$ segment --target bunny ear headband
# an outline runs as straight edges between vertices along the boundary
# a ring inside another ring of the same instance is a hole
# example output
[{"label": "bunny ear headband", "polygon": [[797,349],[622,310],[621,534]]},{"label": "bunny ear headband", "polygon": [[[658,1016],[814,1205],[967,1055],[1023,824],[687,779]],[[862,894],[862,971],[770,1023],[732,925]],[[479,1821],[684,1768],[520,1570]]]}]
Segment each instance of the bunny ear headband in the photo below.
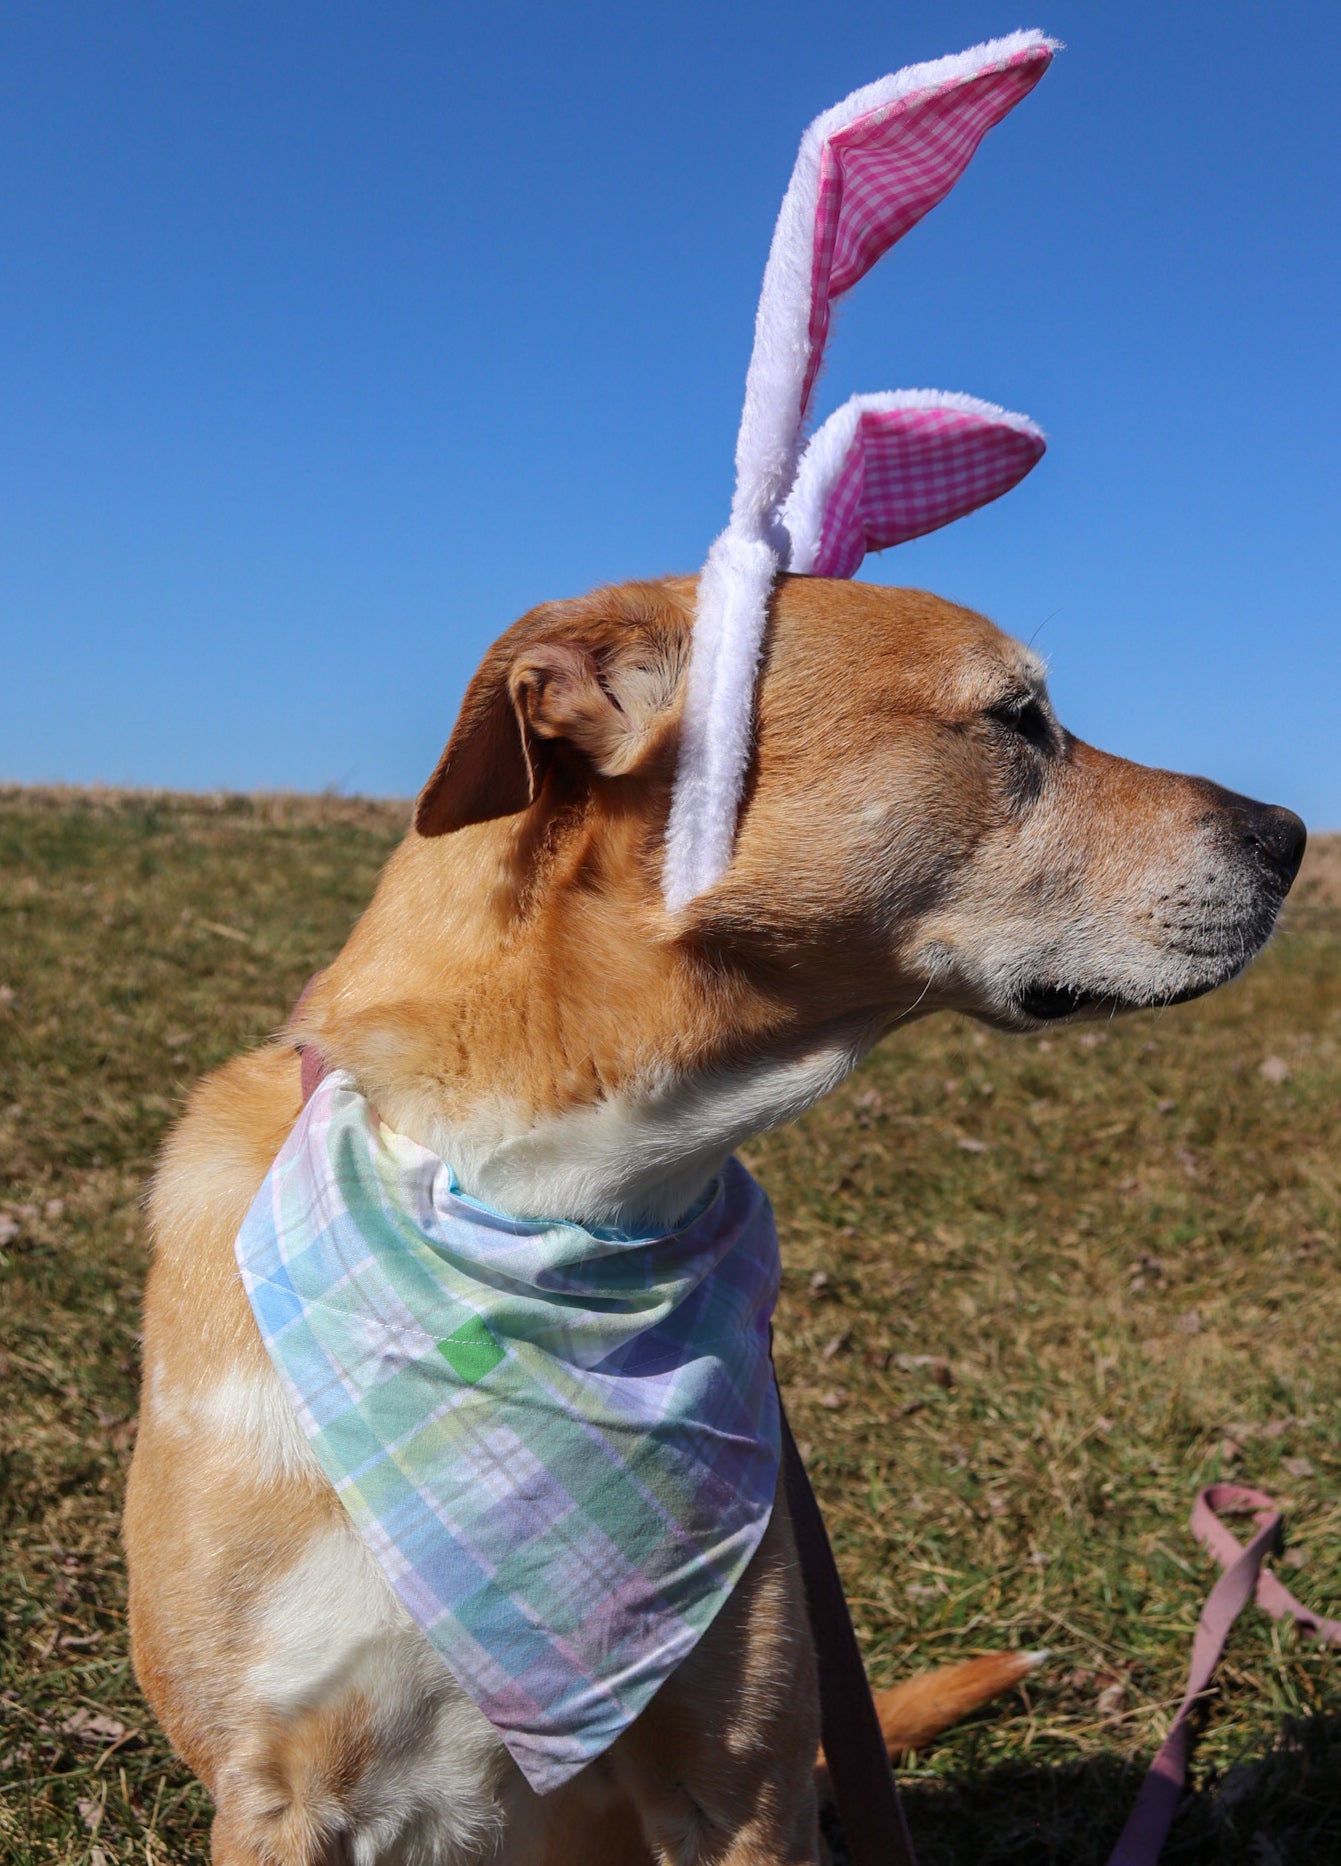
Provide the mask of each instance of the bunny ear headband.
[{"label": "bunny ear headband", "polygon": [[854,396],[825,421],[801,452],[802,434],[825,349],[833,305],[956,184],[984,135],[1034,87],[1050,64],[1057,43],[1031,30],[941,60],[906,68],[855,92],[815,120],[805,132],[776,226],[762,286],[736,451],[737,478],[729,524],[712,546],[700,577],[678,769],[669,822],[663,883],[667,906],[674,912],[719,880],[729,864],[751,737],[754,690],[771,586],[781,570],[850,579],[867,553],[928,533],[996,498],[1016,484],[1043,455],[1045,439],[1033,422],[968,396],[921,390]]}]

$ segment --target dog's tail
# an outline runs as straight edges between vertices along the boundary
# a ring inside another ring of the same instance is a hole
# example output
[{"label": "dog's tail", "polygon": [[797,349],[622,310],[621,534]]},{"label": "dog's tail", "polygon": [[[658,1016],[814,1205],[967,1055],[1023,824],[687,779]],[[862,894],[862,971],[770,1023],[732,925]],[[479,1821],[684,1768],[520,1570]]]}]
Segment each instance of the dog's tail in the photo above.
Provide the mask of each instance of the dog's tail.
[{"label": "dog's tail", "polygon": [[[898,1686],[873,1693],[878,1718],[891,1759],[925,1747],[961,1718],[1019,1683],[1049,1656],[1046,1651],[1000,1652],[925,1672]],[[829,1793],[828,1773],[822,1747],[817,1760],[817,1782],[823,1797]]]}]

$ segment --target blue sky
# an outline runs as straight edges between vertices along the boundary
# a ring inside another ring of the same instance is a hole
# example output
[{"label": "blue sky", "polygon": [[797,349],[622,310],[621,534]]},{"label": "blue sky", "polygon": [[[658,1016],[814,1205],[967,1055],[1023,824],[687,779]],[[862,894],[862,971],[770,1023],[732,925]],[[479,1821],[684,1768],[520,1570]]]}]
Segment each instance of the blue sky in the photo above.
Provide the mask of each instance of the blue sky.
[{"label": "blue sky", "polygon": [[35,0],[0,13],[0,778],[410,794],[431,768],[480,651],[527,606],[611,579],[696,567],[724,518],[753,310],[773,220],[803,124],[859,82],[1025,24],[1068,42],[1037,92],[986,141],[961,185],[855,292],[841,315],[817,406],[821,417],[854,389],[959,388],[1031,414],[1051,436],[1048,457],[1014,494],[936,536],[866,561],[871,580],[920,584],[979,607],[1046,653],[1061,716],[1084,738],[1150,762],[1199,771],[1341,829],[1341,384],[1338,369],[1341,6],[1052,1],[1025,16],[996,4],[548,4],[201,4]]}]

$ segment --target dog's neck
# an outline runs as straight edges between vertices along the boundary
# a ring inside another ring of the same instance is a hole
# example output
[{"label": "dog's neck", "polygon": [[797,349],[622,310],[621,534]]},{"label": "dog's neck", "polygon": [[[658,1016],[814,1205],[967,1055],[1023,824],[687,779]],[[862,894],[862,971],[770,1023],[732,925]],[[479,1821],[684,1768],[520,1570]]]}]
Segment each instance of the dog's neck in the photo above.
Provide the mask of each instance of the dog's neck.
[{"label": "dog's neck", "polygon": [[[381,889],[349,943],[302,1007],[297,1026],[332,1065],[348,1068],[388,1124],[448,1160],[466,1192],[507,1215],[647,1232],[668,1229],[693,1206],[731,1153],[750,1135],[793,1118],[822,1097],[856,1066],[880,1033],[868,1017],[827,1015],[808,1020],[732,972],[647,933],[647,903],[631,890],[590,897],[572,892],[519,920],[502,897],[489,906],[487,851],[500,840],[497,830],[433,843],[412,837],[392,860],[397,885]],[[407,898],[423,909],[414,925],[404,921]]]},{"label": "dog's neck", "polygon": [[747,1137],[800,1115],[852,1070],[870,1045],[870,1033],[854,1026],[821,1033],[803,1053],[730,1065],[666,1072],[628,1083],[612,1093],[524,1124],[501,1107],[456,1120],[405,1104],[401,1117],[418,1139],[451,1162],[464,1188],[497,1210],[518,1217],[560,1217],[588,1227],[608,1226],[646,1235],[668,1230],[695,1205],[729,1156]]}]

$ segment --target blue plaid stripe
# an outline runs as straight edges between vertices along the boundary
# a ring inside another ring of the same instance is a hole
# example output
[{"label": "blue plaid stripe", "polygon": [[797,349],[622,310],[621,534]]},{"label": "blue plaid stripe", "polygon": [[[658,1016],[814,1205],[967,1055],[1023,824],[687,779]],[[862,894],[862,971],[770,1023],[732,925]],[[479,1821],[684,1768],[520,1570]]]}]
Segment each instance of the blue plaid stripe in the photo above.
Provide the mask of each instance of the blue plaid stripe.
[{"label": "blue plaid stripe", "polygon": [[706,1207],[677,1233],[651,1239],[592,1233],[570,1224],[509,1220],[463,1197],[444,1161],[384,1127],[345,1075],[332,1075],[316,1090],[260,1191],[237,1240],[238,1262],[261,1334],[318,1459],[403,1603],[541,1793],[558,1786],[618,1737],[702,1635],[749,1563],[769,1518],[777,1479],[779,1430],[767,1329],[779,1283],[776,1231],[764,1192],[736,1161],[729,1162]]}]

